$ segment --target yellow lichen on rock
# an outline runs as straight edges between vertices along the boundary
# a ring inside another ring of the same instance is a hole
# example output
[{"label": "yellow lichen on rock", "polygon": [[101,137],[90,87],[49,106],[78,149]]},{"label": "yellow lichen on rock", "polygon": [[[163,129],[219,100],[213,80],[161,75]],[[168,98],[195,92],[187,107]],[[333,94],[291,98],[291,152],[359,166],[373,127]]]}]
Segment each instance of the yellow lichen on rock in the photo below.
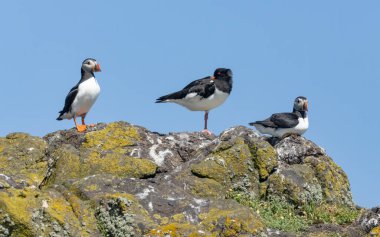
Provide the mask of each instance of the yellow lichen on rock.
[{"label": "yellow lichen on rock", "polygon": [[276,153],[272,146],[268,144],[262,145],[264,144],[257,145],[259,144],[256,144],[251,147],[251,152],[254,158],[255,162],[255,166],[259,171],[260,179],[263,180],[267,179],[269,176],[269,174],[276,166],[277,168],[278,164]]},{"label": "yellow lichen on rock", "polygon": [[111,123],[107,125],[104,129],[97,131],[87,133],[85,137],[85,141],[83,144],[83,148],[95,148],[103,151],[110,150],[115,153],[125,153],[124,147],[132,145],[137,141],[141,139],[137,129],[132,126],[125,126],[125,124],[121,122],[114,122],[116,123]]},{"label": "yellow lichen on rock", "polygon": [[224,167],[222,162],[218,163],[214,160],[209,158],[197,164],[192,164],[191,169],[192,173],[199,177],[204,178],[209,178],[223,184],[224,183],[229,182],[229,179],[227,169]]},{"label": "yellow lichen on rock", "polygon": [[69,179],[78,178],[82,176],[83,175],[81,171],[81,161],[79,155],[73,151],[71,147],[64,146],[54,151],[51,155],[56,161],[55,166],[55,168],[59,170],[59,172],[53,172],[53,173],[49,180],[49,183],[58,184],[60,184],[64,182]]},{"label": "yellow lichen on rock", "polygon": [[248,210],[244,209],[224,209],[214,208],[208,211],[210,212],[200,214],[199,217],[201,221],[200,223],[204,228],[207,231],[212,233],[217,231],[219,233],[220,224],[222,221],[223,225],[222,230],[220,234],[227,237],[238,236],[245,234],[256,234],[262,231],[264,225],[261,220]]},{"label": "yellow lichen on rock", "polygon": [[[228,148],[229,149],[218,149],[213,153],[210,155],[213,157],[224,160],[226,162],[226,166],[233,174],[237,176],[241,176],[249,172],[248,167],[248,162],[251,158],[251,157],[248,145],[244,143],[244,139],[242,138],[237,138],[233,146]],[[223,148],[223,145],[219,145],[222,146]]]},{"label": "yellow lichen on rock", "polygon": [[[182,228],[183,230],[184,226],[181,224],[176,223],[172,223],[167,225],[161,226],[158,228],[152,229],[148,235],[146,236],[159,237],[164,237],[168,236],[173,237],[179,237],[183,236],[179,233]],[[191,225],[186,225],[186,227],[190,226]]]},{"label": "yellow lichen on rock", "polygon": [[49,182],[53,184],[60,184],[70,179],[75,179],[100,174],[108,174],[120,177],[129,177],[142,178],[151,177],[155,175],[157,169],[157,165],[148,159],[142,159],[131,157],[116,153],[106,154],[103,158],[98,152],[94,151],[87,153],[83,153],[81,157],[68,149],[58,149],[52,154],[58,158],[54,169],[59,169],[59,172],[54,172]]},{"label": "yellow lichen on rock", "polygon": [[[60,228],[64,226],[69,227],[72,235],[75,236],[89,236],[88,231],[96,231],[96,225],[94,216],[90,214],[91,221],[86,220],[87,225],[85,229],[82,228],[83,219],[86,215],[75,212],[80,212],[81,208],[79,205],[73,205],[64,198],[61,194],[54,191],[41,191],[29,188],[21,190],[11,188],[4,192],[0,192],[0,209],[7,213],[15,225],[12,229],[12,236],[45,236],[53,229],[52,224],[55,221]],[[40,228],[42,223],[45,223],[44,228]],[[80,220],[77,216],[81,216]]]},{"label": "yellow lichen on rock", "polygon": [[224,187],[219,183],[216,181],[212,179],[206,178],[201,178],[195,177],[190,181],[192,181],[191,186],[192,184],[192,193],[197,196],[202,197],[213,197],[224,198],[224,196],[222,195],[225,191],[225,187]]},{"label": "yellow lichen on rock", "polygon": [[0,138],[0,173],[9,177],[10,177],[17,182],[25,182],[30,185],[38,186],[43,179],[47,168],[47,163],[44,159],[45,154],[45,150],[47,146],[46,142],[42,138],[35,137],[22,133],[14,133],[9,135],[5,138]]},{"label": "yellow lichen on rock", "polygon": [[34,209],[38,207],[38,201],[35,197],[36,192],[29,190],[30,191],[24,190],[18,190],[13,188],[6,191],[0,191],[0,209],[4,211],[9,215],[13,222],[15,222],[15,231],[14,229],[15,236],[32,236],[34,232],[31,220],[32,220],[32,213]]},{"label": "yellow lichen on rock", "polygon": [[158,166],[150,160],[131,157],[120,154],[108,154],[104,157],[101,157],[99,153],[93,152],[86,158],[83,161],[81,169],[81,173],[85,176],[105,173],[114,175],[120,177],[129,177],[144,178],[153,176],[156,172]]},{"label": "yellow lichen on rock", "polygon": [[350,189],[349,181],[346,175],[341,168],[337,164],[333,162],[331,158],[326,156],[322,156],[317,159],[312,157],[307,157],[304,162],[310,165],[314,168],[316,176],[320,182],[322,187],[324,198],[329,202],[340,202],[340,204],[344,204],[353,205]]},{"label": "yellow lichen on rock", "polygon": [[369,237],[380,237],[380,226],[376,226],[378,227],[373,228],[369,234]]}]

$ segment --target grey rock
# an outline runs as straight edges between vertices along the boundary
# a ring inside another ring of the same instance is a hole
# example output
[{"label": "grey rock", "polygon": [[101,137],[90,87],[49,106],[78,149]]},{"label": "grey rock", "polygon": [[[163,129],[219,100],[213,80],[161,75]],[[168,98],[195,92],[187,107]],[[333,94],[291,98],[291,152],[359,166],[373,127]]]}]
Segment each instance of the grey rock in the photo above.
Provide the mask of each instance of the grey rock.
[{"label": "grey rock", "polygon": [[272,144],[275,148],[277,152],[279,161],[290,165],[295,164],[299,164],[303,163],[303,159],[309,156],[313,156],[315,157],[322,156],[326,155],[324,149],[318,146],[312,142],[301,136],[296,135],[292,135],[280,140],[272,140]]},{"label": "grey rock", "polygon": [[380,225],[380,206],[367,210],[365,213],[363,213],[359,220],[360,225],[364,228],[367,233],[368,233],[374,228]]}]

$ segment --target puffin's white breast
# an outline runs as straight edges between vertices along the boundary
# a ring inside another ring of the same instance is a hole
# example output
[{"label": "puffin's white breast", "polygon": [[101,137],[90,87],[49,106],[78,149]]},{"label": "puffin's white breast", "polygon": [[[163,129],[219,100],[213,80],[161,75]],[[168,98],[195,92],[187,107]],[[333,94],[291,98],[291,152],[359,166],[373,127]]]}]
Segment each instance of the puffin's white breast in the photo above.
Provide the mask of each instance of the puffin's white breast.
[{"label": "puffin's white breast", "polygon": [[178,100],[174,100],[171,102],[174,102],[183,106],[193,111],[208,111],[220,105],[228,98],[229,94],[221,91],[216,88],[215,87],[215,92],[210,96],[208,98],[204,98],[200,96],[195,93],[191,93],[182,99]]},{"label": "puffin's white breast", "polygon": [[274,131],[276,137],[281,137],[286,134],[292,133],[301,135],[305,133],[308,128],[309,124],[307,116],[306,118],[298,118],[299,123],[295,127],[291,128],[279,128]]},{"label": "puffin's white breast", "polygon": [[99,85],[94,77],[93,77],[81,83],[78,87],[78,92],[76,97],[72,105],[72,112],[73,112],[78,116],[82,115],[88,112],[96,100],[100,92],[100,88]]}]

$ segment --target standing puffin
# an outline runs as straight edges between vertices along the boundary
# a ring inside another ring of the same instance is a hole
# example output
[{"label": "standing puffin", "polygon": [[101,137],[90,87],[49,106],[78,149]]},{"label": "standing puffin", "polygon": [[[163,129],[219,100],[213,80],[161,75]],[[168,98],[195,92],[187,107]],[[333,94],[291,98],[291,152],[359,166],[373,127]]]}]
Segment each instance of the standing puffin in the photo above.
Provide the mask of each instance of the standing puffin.
[{"label": "standing puffin", "polygon": [[225,68],[219,68],[215,70],[215,71],[213,76],[209,76],[192,82],[185,87],[181,90],[164,96],[159,97],[156,101],[156,103],[169,102],[173,102],[183,106],[192,111],[205,111],[204,120],[204,129],[202,132],[209,134],[211,134],[207,127],[208,115],[210,110],[217,107],[223,103],[228,97],[232,89],[232,70]]},{"label": "standing puffin", "polygon": [[278,113],[274,114],[269,118],[262,121],[258,121],[250,123],[250,125],[255,127],[260,133],[272,135],[274,137],[278,137],[280,138],[287,134],[295,134],[302,135],[307,130],[309,125],[307,113],[308,109],[308,101],[306,97],[300,96],[295,99],[292,113]]},{"label": "standing puffin", "polygon": [[[65,102],[64,108],[59,112],[60,114],[57,119],[58,120],[69,119],[73,118],[76,127],[78,132],[84,132],[87,128],[84,120],[88,112],[96,100],[100,92],[100,88],[98,83],[93,72],[97,72],[101,71],[100,66],[95,59],[88,58],[83,61],[81,69],[81,78],[77,85],[72,88],[66,97]],[[76,117],[82,117],[82,125],[78,125],[76,121]]]}]

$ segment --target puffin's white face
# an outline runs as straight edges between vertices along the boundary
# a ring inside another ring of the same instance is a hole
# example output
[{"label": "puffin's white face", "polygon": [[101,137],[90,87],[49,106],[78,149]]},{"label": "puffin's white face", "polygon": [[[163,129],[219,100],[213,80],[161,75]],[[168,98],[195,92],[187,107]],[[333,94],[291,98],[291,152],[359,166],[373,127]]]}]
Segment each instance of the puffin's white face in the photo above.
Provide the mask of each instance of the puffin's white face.
[{"label": "puffin's white face", "polygon": [[86,59],[82,64],[82,69],[87,72],[97,72],[101,71],[100,66],[96,61],[95,59]]},{"label": "puffin's white face", "polygon": [[308,101],[306,97],[300,96],[296,98],[294,102],[294,106],[293,108],[297,111],[308,111]]}]

